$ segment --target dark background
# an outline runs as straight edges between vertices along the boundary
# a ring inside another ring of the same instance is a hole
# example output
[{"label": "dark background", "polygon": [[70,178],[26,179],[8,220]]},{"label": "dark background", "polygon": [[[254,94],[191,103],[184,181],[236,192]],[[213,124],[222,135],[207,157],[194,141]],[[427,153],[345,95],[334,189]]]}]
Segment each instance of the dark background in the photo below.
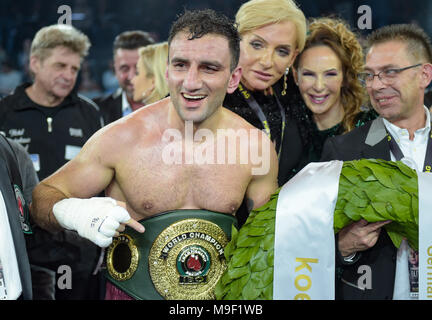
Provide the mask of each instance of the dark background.
[{"label": "dark background", "polygon": [[[92,43],[89,56],[83,68],[78,86],[92,98],[100,93],[113,90],[113,85],[108,87],[102,78],[105,71],[107,79],[113,80],[109,64],[112,57],[112,42],[117,34],[126,30],[141,29],[152,33],[158,42],[166,40],[171,22],[185,9],[210,8],[220,11],[233,18],[236,12],[244,0],[113,0],[0,0],[0,62],[2,66],[0,74],[8,71],[12,68],[21,73],[23,81],[29,79],[25,69],[28,57],[28,48],[30,41],[39,29],[44,26],[57,23],[62,14],[56,13],[61,5],[70,5],[73,15],[73,25],[88,35]],[[369,5],[372,10],[372,29],[388,24],[415,22],[425,29],[428,33],[432,35],[432,1],[418,0],[377,0],[373,1],[341,0],[296,0],[300,7],[308,18],[331,14],[343,18],[355,29],[361,15],[356,12],[361,5]],[[358,30],[361,34],[366,35],[371,30]],[[81,81],[84,73],[88,81]],[[90,88],[88,78],[93,82]]]}]

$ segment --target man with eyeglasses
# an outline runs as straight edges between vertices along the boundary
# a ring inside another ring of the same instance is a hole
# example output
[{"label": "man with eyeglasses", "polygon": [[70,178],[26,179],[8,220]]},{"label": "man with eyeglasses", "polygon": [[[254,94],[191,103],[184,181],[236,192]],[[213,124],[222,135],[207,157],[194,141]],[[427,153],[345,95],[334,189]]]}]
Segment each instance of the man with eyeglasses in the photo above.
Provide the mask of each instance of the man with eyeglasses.
[{"label": "man with eyeglasses", "polygon": [[[364,73],[359,75],[359,79],[367,90],[372,105],[380,117],[345,135],[327,139],[321,161],[338,160],[346,161],[364,158],[372,158],[396,161],[401,160],[413,168],[422,171],[428,166],[432,166],[432,139],[430,135],[431,123],[430,113],[424,105],[424,93],[432,79],[432,48],[430,39],[422,29],[413,25],[390,25],[374,31],[369,37]],[[336,264],[337,268],[336,299],[416,299],[418,295],[418,282],[411,275],[415,274],[415,268],[409,263],[412,250],[404,240],[399,249],[395,248],[385,230],[381,230],[383,226],[391,221],[369,223],[363,219],[343,229],[338,233],[336,242],[337,251]],[[359,267],[364,265],[371,266],[372,288],[362,288],[358,284],[362,273],[358,273]]]}]

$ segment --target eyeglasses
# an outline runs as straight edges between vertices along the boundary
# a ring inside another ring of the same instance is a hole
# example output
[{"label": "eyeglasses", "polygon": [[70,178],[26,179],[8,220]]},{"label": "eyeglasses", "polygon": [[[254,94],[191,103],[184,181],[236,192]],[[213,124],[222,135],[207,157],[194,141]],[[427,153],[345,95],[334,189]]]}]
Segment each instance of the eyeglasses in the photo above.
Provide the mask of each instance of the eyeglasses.
[{"label": "eyeglasses", "polygon": [[396,68],[387,69],[382,71],[377,74],[374,74],[369,72],[359,73],[358,76],[359,81],[366,87],[371,87],[375,76],[377,76],[380,81],[384,84],[386,85],[390,85],[393,83],[400,73],[406,70],[417,67],[423,65],[421,64],[422,63],[410,66],[403,68],[396,69]]}]

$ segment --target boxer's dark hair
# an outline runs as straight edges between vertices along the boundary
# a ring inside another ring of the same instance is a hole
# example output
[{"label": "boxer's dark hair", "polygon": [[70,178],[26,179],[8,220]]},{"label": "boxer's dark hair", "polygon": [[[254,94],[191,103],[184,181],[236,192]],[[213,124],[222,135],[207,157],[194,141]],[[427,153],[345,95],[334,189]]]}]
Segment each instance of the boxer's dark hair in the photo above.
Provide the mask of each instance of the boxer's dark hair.
[{"label": "boxer's dark hair", "polygon": [[208,34],[213,34],[223,36],[228,40],[231,53],[231,71],[234,70],[238,63],[240,54],[240,36],[234,23],[229,18],[222,14],[210,9],[206,9],[204,10],[197,10],[191,11],[187,10],[172,24],[168,39],[168,44],[170,45],[174,37],[181,32],[185,32],[189,34],[188,40],[192,40],[203,37]]},{"label": "boxer's dark hair", "polygon": [[413,56],[417,63],[422,62],[432,63],[432,48],[431,39],[423,29],[416,25],[412,24],[395,24],[391,25],[385,26],[376,30],[369,35],[367,39],[367,48],[368,50],[374,45],[390,41],[398,41],[406,43],[408,53]]}]

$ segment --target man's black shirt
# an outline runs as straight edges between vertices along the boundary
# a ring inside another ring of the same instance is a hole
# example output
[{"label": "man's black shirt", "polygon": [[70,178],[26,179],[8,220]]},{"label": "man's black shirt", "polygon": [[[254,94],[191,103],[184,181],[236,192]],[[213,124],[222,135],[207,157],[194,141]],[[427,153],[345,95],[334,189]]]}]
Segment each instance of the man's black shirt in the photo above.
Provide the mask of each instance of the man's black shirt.
[{"label": "man's black shirt", "polygon": [[69,94],[60,105],[53,107],[46,107],[38,105],[29,98],[24,90],[31,84],[27,83],[16,88],[14,93],[0,100],[0,130],[9,138],[23,145],[31,157],[37,171],[40,180],[53,173],[76,155],[87,140],[99,129],[104,125],[98,106],[90,100],[73,93]]}]

